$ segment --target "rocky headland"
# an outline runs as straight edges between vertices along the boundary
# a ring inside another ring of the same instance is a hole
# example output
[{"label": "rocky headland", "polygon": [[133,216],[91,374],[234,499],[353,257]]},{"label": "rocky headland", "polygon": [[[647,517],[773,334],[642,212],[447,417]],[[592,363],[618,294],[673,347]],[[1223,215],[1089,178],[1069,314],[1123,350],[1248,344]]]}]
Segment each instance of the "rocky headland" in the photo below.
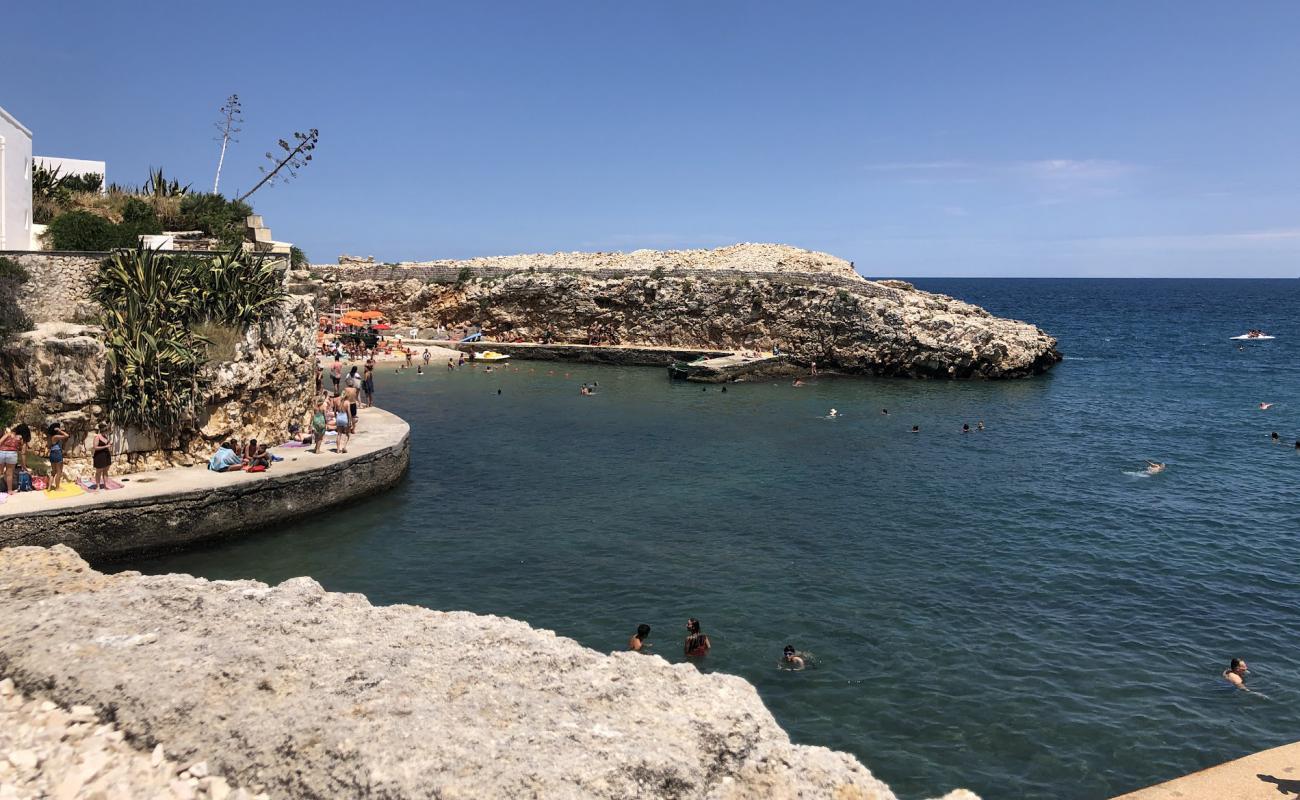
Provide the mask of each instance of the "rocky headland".
[{"label": "rocky headland", "polygon": [[855,374],[963,379],[1024,377],[1044,372],[1061,359],[1055,339],[1031,324],[996,317],[979,307],[893,280],[868,281],[847,262],[831,255],[773,244],[744,244],[712,250],[542,254],[384,265],[344,257],[338,267],[313,267],[320,291],[352,307],[376,307],[388,312],[399,325],[420,328],[480,326],[489,339],[586,343],[591,330],[612,331],[619,343],[711,349],[780,349],[796,361]]},{"label": "rocky headland", "polygon": [[[145,754],[162,744],[175,765],[203,763],[178,777],[177,793],[209,777],[281,797],[470,798],[834,798],[838,800],[893,800],[896,796],[852,756],[789,742],[748,682],[635,653],[602,654],[512,619],[401,606],[373,607],[361,595],[328,593],[307,577],[271,587],[252,581],[209,581],[181,575],[100,574],[67,548],[14,547],[0,552],[0,674],[13,679],[17,691],[48,698],[49,705],[9,701],[31,726],[62,704],[89,731],[124,740]],[[31,775],[44,757],[36,744],[7,757],[32,785],[57,785],[56,776]],[[92,726],[90,715],[114,723],[121,738]],[[50,763],[82,764],[86,756],[73,751]],[[974,794],[956,789],[947,800],[974,800]],[[159,776],[177,770],[152,764]]]}]

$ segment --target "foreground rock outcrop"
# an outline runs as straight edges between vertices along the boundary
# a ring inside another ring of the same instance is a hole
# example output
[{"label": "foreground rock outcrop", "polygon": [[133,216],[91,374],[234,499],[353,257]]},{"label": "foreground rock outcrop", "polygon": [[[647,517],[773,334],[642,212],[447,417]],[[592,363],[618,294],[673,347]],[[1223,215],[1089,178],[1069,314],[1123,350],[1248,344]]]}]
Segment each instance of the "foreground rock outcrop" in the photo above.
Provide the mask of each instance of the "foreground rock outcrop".
[{"label": "foreground rock outcrop", "polygon": [[586,343],[593,330],[624,344],[726,349],[779,347],[795,360],[858,374],[964,379],[1021,377],[1044,372],[1061,359],[1055,339],[1031,324],[996,317],[981,308],[949,297],[921,291],[902,281],[867,281],[842,258],[786,246],[748,244],[708,251],[638,251],[630,254],[568,253],[406,264],[384,267],[350,262],[319,274],[334,282],[323,290],[352,306],[384,308],[400,325],[427,328],[479,325],[491,339]]},{"label": "foreground rock outcrop", "polygon": [[127,744],[124,733],[95,714],[95,709],[85,705],[63,708],[41,697],[28,698],[14,690],[12,679],[0,679],[0,798],[19,800],[94,798],[101,800],[135,800],[139,798],[173,798],[177,800],[269,800],[268,795],[231,787],[222,777],[210,775],[204,760],[182,765],[166,757],[165,748],[160,744],[149,754]]},{"label": "foreground rock outcrop", "polygon": [[[411,798],[583,797],[610,798],[835,798],[839,800],[891,800],[894,795],[853,757],[822,748],[792,745],[746,681],[636,654],[603,655],[515,620],[401,606],[373,608],[359,595],[326,593],[311,579],[297,578],[273,588],[251,581],[211,582],[187,576],[104,575],[92,570],[69,548],[0,550],[0,673],[65,705],[85,705],[110,715],[131,742],[148,751],[162,741],[179,764],[204,757],[208,771],[236,785],[264,787],[272,796]],[[975,797],[960,790],[950,800]]]}]

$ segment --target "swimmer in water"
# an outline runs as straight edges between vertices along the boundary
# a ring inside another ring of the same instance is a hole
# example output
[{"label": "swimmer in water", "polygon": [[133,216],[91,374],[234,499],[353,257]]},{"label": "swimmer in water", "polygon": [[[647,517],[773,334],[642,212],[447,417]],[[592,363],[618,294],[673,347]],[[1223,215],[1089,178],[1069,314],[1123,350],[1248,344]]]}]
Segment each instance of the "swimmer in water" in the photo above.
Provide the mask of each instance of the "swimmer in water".
[{"label": "swimmer in water", "polygon": [[788,645],[784,647],[782,668],[789,670],[798,671],[803,670],[806,665],[804,658],[798,654],[793,645]]},{"label": "swimmer in water", "polygon": [[919,425],[913,425],[911,429],[911,433],[916,433],[920,431]]},{"label": "swimmer in water", "polygon": [[1270,436],[1271,442],[1275,444],[1280,442],[1280,436],[1275,430]]},{"label": "swimmer in water", "polygon": [[889,414],[888,409],[884,408],[881,409],[881,414],[883,415],[887,415]]},{"label": "swimmer in water", "polygon": [[829,412],[828,417],[833,418],[838,416],[838,411],[832,407]]},{"label": "swimmer in water", "polygon": [[1244,683],[1244,679],[1248,672],[1247,664],[1241,659],[1235,657],[1231,659],[1229,667],[1221,673],[1223,678],[1235,687],[1249,691]]},{"label": "swimmer in water", "polygon": [[628,650],[639,652],[645,648],[649,648],[651,644],[645,641],[652,628],[647,624],[640,624],[637,629],[636,633],[629,639]]},{"label": "swimmer in water", "polygon": [[798,387],[804,386],[804,382],[800,379],[796,378],[793,382],[791,386]]},{"label": "swimmer in water", "polygon": [[985,426],[982,420],[980,420],[977,424],[977,431],[983,431],[985,430]]},{"label": "swimmer in water", "polygon": [[417,370],[416,374],[419,375],[423,375],[423,369],[422,365],[417,365]]},{"label": "swimmer in water", "polygon": [[1147,467],[1146,472],[1153,475],[1163,472],[1166,468],[1166,464],[1162,462],[1157,462],[1146,460]]},{"label": "swimmer in water", "polygon": [[684,643],[684,654],[689,657],[698,657],[706,655],[712,647],[708,636],[702,633],[699,621],[693,617],[687,620],[686,627],[688,634]]},{"label": "swimmer in water", "polygon": [[1260,410],[1267,410],[1272,407],[1275,403],[1267,402],[1262,402],[1258,405]]},{"label": "swimmer in water", "polygon": [[965,423],[964,423],[962,427],[962,431],[961,431],[963,434],[971,432],[969,424]]}]

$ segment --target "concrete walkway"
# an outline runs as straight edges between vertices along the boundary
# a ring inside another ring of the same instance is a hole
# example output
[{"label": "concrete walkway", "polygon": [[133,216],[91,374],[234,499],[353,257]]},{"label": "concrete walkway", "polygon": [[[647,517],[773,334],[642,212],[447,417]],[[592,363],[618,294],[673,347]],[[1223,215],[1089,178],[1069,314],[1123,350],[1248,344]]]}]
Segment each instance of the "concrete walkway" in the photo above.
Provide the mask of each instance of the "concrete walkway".
[{"label": "concrete walkway", "polygon": [[1257,753],[1179,778],[1117,797],[1112,800],[1278,800],[1290,797],[1300,797],[1300,741]]},{"label": "concrete walkway", "polygon": [[179,467],[121,475],[109,473],[124,486],[121,490],[91,491],[71,497],[51,498],[43,491],[15,493],[0,505],[0,530],[4,527],[6,518],[49,512],[108,506],[120,503],[136,503],[153,498],[164,498],[179,493],[259,483],[290,477],[322,467],[333,466],[365,457],[398,444],[409,435],[409,425],[396,415],[378,408],[361,409],[358,418],[358,432],[350,440],[347,454],[334,453],[335,437],[328,437],[319,454],[312,453],[310,448],[270,447],[270,452],[283,458],[264,473],[229,472],[218,473],[207,470],[205,460],[190,467]]}]

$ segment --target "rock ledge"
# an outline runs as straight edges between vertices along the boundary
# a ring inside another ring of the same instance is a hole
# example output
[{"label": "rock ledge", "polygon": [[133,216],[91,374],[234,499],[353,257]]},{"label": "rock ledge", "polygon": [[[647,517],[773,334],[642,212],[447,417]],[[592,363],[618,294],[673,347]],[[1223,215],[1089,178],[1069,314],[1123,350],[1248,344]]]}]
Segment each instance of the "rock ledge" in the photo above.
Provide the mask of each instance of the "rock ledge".
[{"label": "rock ledge", "polygon": [[[205,759],[208,772],[237,785],[264,787],[273,796],[419,798],[535,797],[648,798],[835,798],[839,800],[894,800],[895,795],[853,757],[823,748],[792,745],[748,683],[737,677],[699,673],[691,665],[670,665],[657,657],[626,653],[604,655],[516,620],[403,606],[374,608],[361,595],[329,593],[307,577],[270,587],[254,581],[208,581],[188,576],[105,575],[92,570],[70,548],[49,548],[21,547],[0,551],[0,674],[11,676],[21,691],[38,692],[63,704],[89,706],[114,721],[130,742],[147,751],[162,741],[179,764]],[[949,800],[970,800],[975,796],[959,789]]]}]

